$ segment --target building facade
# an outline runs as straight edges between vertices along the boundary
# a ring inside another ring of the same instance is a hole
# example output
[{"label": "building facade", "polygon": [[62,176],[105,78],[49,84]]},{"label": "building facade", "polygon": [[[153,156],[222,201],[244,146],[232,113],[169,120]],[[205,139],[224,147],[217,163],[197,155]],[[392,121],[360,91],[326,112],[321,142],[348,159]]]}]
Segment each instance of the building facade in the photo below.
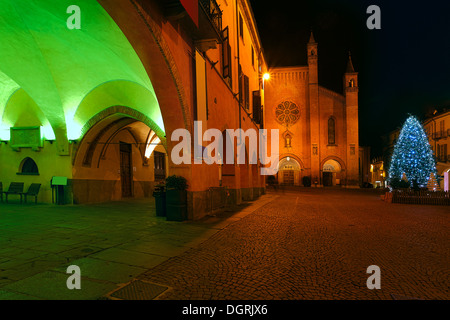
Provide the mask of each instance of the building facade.
[{"label": "building facade", "polygon": [[274,68],[270,70],[271,78],[265,85],[265,127],[279,129],[280,161],[277,177],[279,183],[290,185],[303,185],[303,178],[308,176],[314,186],[333,186],[358,187],[361,183],[360,155],[364,156],[365,152],[360,152],[358,130],[358,75],[355,71],[350,56],[344,78],[344,95],[334,92],[319,85],[318,72],[319,57],[318,45],[312,33],[307,45],[308,59],[308,66]]},{"label": "building facade", "polygon": [[[31,183],[41,184],[38,202],[55,202],[56,180],[67,179],[61,203],[80,204],[150,197],[156,184],[170,175],[184,176],[188,181],[188,219],[202,218],[214,209],[214,199],[226,197],[227,205],[234,205],[258,198],[265,189],[265,176],[261,174],[261,161],[250,162],[254,155],[248,145],[243,150],[245,163],[237,163],[237,153],[232,154],[233,163],[225,163],[225,150],[216,151],[219,161],[207,164],[190,152],[181,163],[174,162],[174,156],[181,156],[177,145],[186,138],[192,150],[204,150],[200,157],[210,150],[211,138],[203,135],[209,129],[215,129],[214,141],[230,142],[236,149],[244,140],[240,134],[232,136],[226,130],[280,129],[281,161],[279,179],[283,182],[299,185],[303,176],[308,175],[318,180],[318,185],[358,186],[358,78],[351,63],[344,77],[345,95],[338,94],[319,86],[317,70],[318,61],[317,44],[312,38],[308,46],[308,67],[282,68],[271,70],[272,78],[265,82],[264,74],[268,72],[255,20],[248,0],[80,0],[74,5],[70,0],[22,1],[0,0],[0,15],[4,20],[0,32],[0,84],[0,181],[6,190],[11,182],[24,182],[26,190]],[[189,136],[180,137],[178,129],[185,129]],[[282,120],[279,114],[287,111],[289,116]]]},{"label": "building facade", "polygon": [[449,178],[450,168],[450,111],[445,109],[440,112],[435,111],[432,117],[430,117],[423,122],[424,128],[428,136],[429,142],[435,156],[436,162],[436,167],[440,183],[439,182],[441,190],[450,191],[450,182]]},{"label": "building facade", "polygon": [[370,167],[370,182],[374,188],[383,188],[387,187],[386,180],[386,171],[384,167],[384,162],[382,157],[377,157],[373,159],[372,159]]}]

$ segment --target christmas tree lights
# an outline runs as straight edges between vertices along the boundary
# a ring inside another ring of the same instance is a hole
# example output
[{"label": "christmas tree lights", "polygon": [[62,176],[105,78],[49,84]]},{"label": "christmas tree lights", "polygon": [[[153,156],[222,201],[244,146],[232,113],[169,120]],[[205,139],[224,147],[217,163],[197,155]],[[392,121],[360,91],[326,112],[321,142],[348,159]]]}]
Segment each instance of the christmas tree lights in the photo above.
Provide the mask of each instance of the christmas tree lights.
[{"label": "christmas tree lights", "polygon": [[410,116],[404,124],[401,131],[393,153],[389,170],[389,179],[390,183],[394,179],[402,179],[404,173],[405,174],[409,183],[412,185],[415,180],[419,186],[424,187],[426,186],[432,172],[436,177],[437,174],[436,166],[432,151],[426,134],[421,124],[414,116]]}]

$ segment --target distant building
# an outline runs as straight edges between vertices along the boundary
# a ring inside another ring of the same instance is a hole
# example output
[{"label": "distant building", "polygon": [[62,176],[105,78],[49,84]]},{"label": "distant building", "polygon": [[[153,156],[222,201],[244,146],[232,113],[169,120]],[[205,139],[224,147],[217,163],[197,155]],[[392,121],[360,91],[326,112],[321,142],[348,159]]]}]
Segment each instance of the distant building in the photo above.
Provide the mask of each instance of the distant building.
[{"label": "distant building", "polygon": [[359,149],[359,165],[358,163],[359,171],[359,179],[360,177],[359,185],[364,187],[365,186],[369,183],[370,183],[370,162],[371,164],[370,157],[370,152],[371,148],[368,146],[360,146]]},{"label": "distant building", "polygon": [[424,129],[427,133],[431,147],[436,159],[436,166],[441,190],[449,191],[450,154],[450,150],[449,146],[450,142],[450,110],[445,109],[441,112],[435,111],[434,115],[423,122]]},{"label": "distant building", "polygon": [[380,187],[381,188],[386,187],[385,180],[386,182],[386,171],[384,167],[384,162],[382,157],[379,157],[372,159],[370,167],[370,183],[374,186],[372,187],[376,188]]}]

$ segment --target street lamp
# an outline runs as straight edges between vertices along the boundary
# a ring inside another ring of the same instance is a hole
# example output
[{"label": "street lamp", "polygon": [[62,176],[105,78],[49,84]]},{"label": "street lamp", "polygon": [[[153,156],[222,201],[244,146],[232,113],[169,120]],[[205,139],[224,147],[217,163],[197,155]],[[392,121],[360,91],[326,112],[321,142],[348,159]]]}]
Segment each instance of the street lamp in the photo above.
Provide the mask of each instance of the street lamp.
[{"label": "street lamp", "polygon": [[265,80],[269,80],[270,78],[270,74],[268,73],[264,73],[263,78],[263,91],[264,89],[264,84]]}]

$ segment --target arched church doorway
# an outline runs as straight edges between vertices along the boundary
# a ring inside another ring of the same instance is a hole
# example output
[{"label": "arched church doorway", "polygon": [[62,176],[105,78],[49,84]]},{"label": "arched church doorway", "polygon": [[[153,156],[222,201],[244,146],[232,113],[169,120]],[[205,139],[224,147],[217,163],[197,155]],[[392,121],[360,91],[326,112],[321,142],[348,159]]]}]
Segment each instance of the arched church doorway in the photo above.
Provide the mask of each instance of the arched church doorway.
[{"label": "arched church doorway", "polygon": [[280,160],[279,164],[278,177],[278,183],[284,185],[291,186],[300,185],[301,177],[301,167],[299,163],[293,158],[288,156]]},{"label": "arched church doorway", "polygon": [[323,186],[333,186],[340,185],[341,183],[341,176],[340,176],[342,169],[341,170],[341,165],[335,160],[329,159],[331,160],[326,161],[323,166]]},{"label": "arched church doorway", "polygon": [[77,147],[73,168],[73,191],[74,203],[90,203],[120,200],[124,198],[137,198],[150,197],[156,183],[167,176],[168,160],[165,149],[156,133],[145,123],[124,114],[116,113],[101,120],[89,129]]}]

